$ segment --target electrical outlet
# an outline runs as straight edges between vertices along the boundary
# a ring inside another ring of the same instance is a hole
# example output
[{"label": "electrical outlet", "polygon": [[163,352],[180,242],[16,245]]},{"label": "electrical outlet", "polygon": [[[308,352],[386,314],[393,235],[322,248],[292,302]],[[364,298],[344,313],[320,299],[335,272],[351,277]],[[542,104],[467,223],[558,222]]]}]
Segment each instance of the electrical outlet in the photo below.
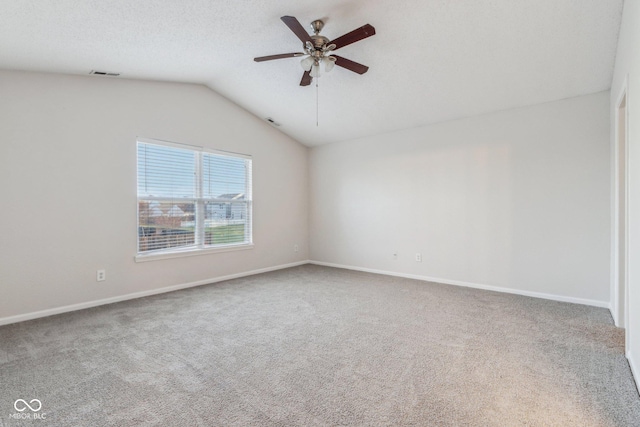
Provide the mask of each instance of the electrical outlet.
[{"label": "electrical outlet", "polygon": [[299,251],[299,247],[298,244],[295,244],[293,248],[294,252],[298,252]]},{"label": "electrical outlet", "polygon": [[392,255],[392,259],[395,261],[397,261],[398,257],[397,251],[396,253],[393,253]]},{"label": "electrical outlet", "polygon": [[421,253],[416,253],[415,258],[416,262],[422,262],[422,257]]},{"label": "electrical outlet", "polygon": [[106,279],[106,270],[97,270],[97,273],[96,280],[100,282],[101,281],[105,281]]}]

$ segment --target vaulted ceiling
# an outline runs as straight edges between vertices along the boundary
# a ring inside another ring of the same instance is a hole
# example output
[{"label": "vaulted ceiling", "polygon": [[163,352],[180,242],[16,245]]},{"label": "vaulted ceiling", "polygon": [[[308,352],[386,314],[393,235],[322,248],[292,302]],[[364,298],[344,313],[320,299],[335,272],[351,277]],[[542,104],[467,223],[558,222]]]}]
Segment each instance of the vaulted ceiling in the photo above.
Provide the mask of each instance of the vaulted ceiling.
[{"label": "vaulted ceiling", "polygon": [[[611,82],[623,4],[623,0],[412,0],[394,1],[221,0],[24,0],[0,2],[0,68],[78,74],[88,74],[91,69],[118,72],[125,78],[203,83],[261,118],[270,117],[281,123],[280,130],[306,145],[320,145],[479,114],[608,90]],[[332,39],[369,22],[378,34],[339,50],[340,55],[371,67],[362,76],[338,67],[306,88],[298,86],[303,73],[298,57],[260,63],[253,62],[255,56],[301,51],[301,42],[278,18],[292,14],[305,26],[315,19],[325,19],[324,35]]]}]

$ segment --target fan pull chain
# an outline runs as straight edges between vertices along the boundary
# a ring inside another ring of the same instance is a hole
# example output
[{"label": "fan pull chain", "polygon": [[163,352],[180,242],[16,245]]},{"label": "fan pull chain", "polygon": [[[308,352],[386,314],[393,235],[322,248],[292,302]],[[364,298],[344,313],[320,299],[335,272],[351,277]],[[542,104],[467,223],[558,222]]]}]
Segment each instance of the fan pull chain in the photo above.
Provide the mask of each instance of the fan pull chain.
[{"label": "fan pull chain", "polygon": [[319,127],[319,92],[318,79],[317,77],[315,78],[316,84],[316,126]]}]

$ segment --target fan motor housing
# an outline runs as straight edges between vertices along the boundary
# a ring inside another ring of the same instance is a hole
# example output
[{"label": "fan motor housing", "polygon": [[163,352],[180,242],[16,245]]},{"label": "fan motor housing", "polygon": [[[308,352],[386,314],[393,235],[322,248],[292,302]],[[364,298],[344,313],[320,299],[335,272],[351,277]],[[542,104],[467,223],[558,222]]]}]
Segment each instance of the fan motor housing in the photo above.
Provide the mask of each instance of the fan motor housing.
[{"label": "fan motor housing", "polygon": [[314,35],[310,36],[313,42],[315,50],[321,50],[330,40],[327,38],[323,36],[317,35]]}]

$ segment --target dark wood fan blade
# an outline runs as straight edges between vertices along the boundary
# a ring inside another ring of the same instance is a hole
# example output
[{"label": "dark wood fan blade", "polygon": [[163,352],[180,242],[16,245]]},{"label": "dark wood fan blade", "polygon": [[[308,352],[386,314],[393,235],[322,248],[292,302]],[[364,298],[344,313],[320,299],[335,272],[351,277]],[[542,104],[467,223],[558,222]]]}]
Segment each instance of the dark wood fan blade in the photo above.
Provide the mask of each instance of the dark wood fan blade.
[{"label": "dark wood fan blade", "polygon": [[255,63],[256,62],[260,62],[272,60],[288,58],[303,55],[300,53],[285,53],[287,54],[282,54],[274,55],[259,57],[254,58]]},{"label": "dark wood fan blade", "polygon": [[363,74],[368,71],[369,67],[339,56],[337,55],[333,55],[336,59],[335,65],[342,67],[359,74]]},{"label": "dark wood fan blade", "polygon": [[311,84],[312,79],[310,75],[310,71],[305,71],[302,77],[300,84],[300,86],[307,86]]},{"label": "dark wood fan blade", "polygon": [[295,17],[291,16],[284,16],[280,18],[303,43],[307,41],[313,42],[309,34]]},{"label": "dark wood fan blade", "polygon": [[369,24],[367,24],[331,41],[329,44],[335,44],[336,46],[334,50],[336,50],[348,45],[356,42],[368,37],[375,35],[375,28]]}]

